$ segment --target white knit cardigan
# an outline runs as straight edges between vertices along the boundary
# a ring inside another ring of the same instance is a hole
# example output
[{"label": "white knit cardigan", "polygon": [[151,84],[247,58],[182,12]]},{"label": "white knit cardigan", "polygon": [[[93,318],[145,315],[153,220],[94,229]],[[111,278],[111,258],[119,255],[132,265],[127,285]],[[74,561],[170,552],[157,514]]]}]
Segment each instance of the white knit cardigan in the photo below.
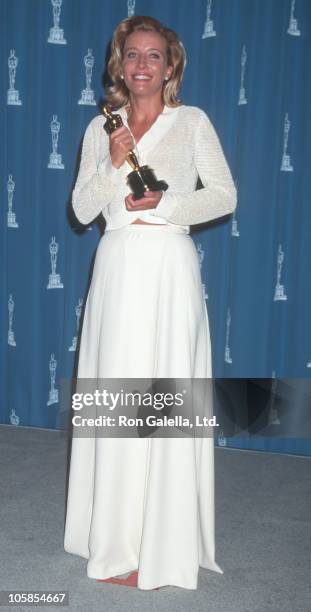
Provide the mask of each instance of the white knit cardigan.
[{"label": "white knit cardigan", "polygon": [[[101,212],[105,219],[107,230],[119,228],[130,223],[139,218],[152,223],[178,224],[187,228],[192,225],[206,222],[233,212],[237,204],[237,194],[233,179],[216,132],[206,113],[198,107],[182,105],[176,108],[165,106],[163,111],[137,144],[135,149],[140,165],[147,164],[154,170],[157,178],[165,180],[169,185],[168,190],[162,193],[161,199],[156,208],[144,211],[127,211],[124,199],[130,191],[125,179],[132,169],[126,161],[118,170],[112,166],[109,150],[109,137],[103,128],[106,120],[103,115],[98,115],[89,123],[84,136],[80,167],[72,197],[72,205],[78,220],[83,224],[91,223]],[[124,124],[128,127],[126,110],[123,106],[116,112],[121,115]],[[204,188],[195,189],[199,175]]]}]

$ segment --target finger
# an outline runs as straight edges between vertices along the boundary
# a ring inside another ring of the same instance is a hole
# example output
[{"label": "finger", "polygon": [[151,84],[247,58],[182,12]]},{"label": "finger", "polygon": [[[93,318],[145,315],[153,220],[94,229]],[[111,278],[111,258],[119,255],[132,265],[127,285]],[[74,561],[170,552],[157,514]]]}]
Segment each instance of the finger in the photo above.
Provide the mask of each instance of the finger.
[{"label": "finger", "polygon": [[130,134],[129,130],[124,126],[121,126],[113,131],[110,135],[111,139],[113,140],[122,136]]},{"label": "finger", "polygon": [[126,207],[130,210],[134,210],[135,208],[134,203],[133,196],[132,194],[128,194],[128,196],[126,196],[125,201]]},{"label": "finger", "polygon": [[134,143],[133,139],[131,135],[126,135],[120,139],[120,141],[129,146],[134,147]]},{"label": "finger", "polygon": [[114,143],[124,142],[128,142],[132,144],[134,147],[134,143],[133,138],[131,134],[127,128],[119,128],[113,132],[111,136],[112,136],[111,142]]},{"label": "finger", "polygon": [[128,151],[133,149],[134,147],[133,143],[131,142],[123,142],[123,141],[119,143],[119,144],[123,151],[129,152]]},{"label": "finger", "polygon": [[120,144],[128,143],[131,141],[128,138],[121,135],[121,136],[116,137],[112,142],[113,146],[115,144],[121,145]]},{"label": "finger", "polygon": [[158,204],[161,198],[162,197],[161,192],[145,192],[144,200],[150,205],[153,204]]},{"label": "finger", "polygon": [[113,144],[115,144],[119,146],[123,151],[128,151],[134,148],[134,144],[132,140],[127,138],[126,139],[122,139],[121,137],[117,139],[116,138]]},{"label": "finger", "polygon": [[158,192],[150,191],[149,190],[144,192],[144,197],[148,198],[152,198],[157,196]]},{"label": "finger", "polygon": [[126,196],[126,201],[135,209],[146,209],[154,207],[153,205],[159,204],[158,203],[160,199],[160,195],[158,195],[162,192],[146,192],[144,193],[149,195],[139,199],[134,199],[133,194],[131,193]]},{"label": "finger", "polygon": [[130,200],[130,204],[133,209],[137,209],[140,207],[146,207],[146,202],[145,198],[136,199],[132,198]]},{"label": "finger", "polygon": [[132,198],[131,201],[131,205],[136,208],[140,206],[144,206],[145,204],[145,198],[136,199]]}]

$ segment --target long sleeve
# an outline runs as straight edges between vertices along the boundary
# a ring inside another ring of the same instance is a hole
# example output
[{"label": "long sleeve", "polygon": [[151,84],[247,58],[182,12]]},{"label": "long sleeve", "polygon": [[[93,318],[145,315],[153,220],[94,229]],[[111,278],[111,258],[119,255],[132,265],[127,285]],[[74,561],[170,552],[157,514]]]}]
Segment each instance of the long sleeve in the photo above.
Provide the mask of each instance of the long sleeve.
[{"label": "long sleeve", "polygon": [[204,187],[198,190],[187,192],[168,191],[164,192],[160,201],[156,208],[149,211],[151,215],[160,216],[173,223],[183,225],[192,225],[206,222],[233,212],[237,205],[237,192],[219,140],[215,130],[206,113],[200,109],[200,115],[195,132],[194,162],[199,176]]},{"label": "long sleeve", "polygon": [[[111,201],[116,192],[119,184],[120,178],[119,170],[113,167],[108,147],[105,158],[99,162],[96,153],[96,148],[95,127],[97,127],[93,119],[86,129],[83,141],[80,166],[78,175],[72,195],[72,206],[76,216],[82,224],[87,224],[94,220],[99,214]],[[105,139],[105,133],[101,136]]]}]

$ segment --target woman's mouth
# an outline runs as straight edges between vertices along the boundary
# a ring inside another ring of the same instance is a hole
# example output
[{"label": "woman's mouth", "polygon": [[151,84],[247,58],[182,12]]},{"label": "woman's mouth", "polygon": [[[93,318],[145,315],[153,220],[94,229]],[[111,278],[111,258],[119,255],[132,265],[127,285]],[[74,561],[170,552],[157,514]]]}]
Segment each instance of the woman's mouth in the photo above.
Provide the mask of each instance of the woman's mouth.
[{"label": "woman's mouth", "polygon": [[132,76],[133,80],[138,80],[143,81],[150,80],[151,78],[151,76],[145,74],[141,74],[137,73]]}]

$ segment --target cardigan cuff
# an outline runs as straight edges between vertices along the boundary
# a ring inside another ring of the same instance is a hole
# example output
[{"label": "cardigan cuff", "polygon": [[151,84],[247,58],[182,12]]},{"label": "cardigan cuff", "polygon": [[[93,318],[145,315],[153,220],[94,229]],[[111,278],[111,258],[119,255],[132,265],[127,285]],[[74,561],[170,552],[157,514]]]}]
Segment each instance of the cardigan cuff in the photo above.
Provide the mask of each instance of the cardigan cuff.
[{"label": "cardigan cuff", "polygon": [[121,171],[122,166],[119,168],[115,168],[112,164],[110,154],[101,162],[100,163],[98,169],[99,174],[109,179],[117,186],[120,184],[120,180],[122,177],[122,169]]},{"label": "cardigan cuff", "polygon": [[165,218],[171,214],[175,210],[176,206],[176,198],[174,194],[166,191],[162,192],[162,196],[156,208],[148,210],[151,215],[162,217]]}]

